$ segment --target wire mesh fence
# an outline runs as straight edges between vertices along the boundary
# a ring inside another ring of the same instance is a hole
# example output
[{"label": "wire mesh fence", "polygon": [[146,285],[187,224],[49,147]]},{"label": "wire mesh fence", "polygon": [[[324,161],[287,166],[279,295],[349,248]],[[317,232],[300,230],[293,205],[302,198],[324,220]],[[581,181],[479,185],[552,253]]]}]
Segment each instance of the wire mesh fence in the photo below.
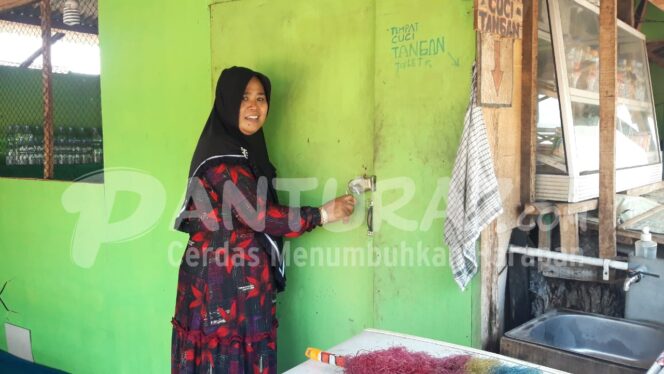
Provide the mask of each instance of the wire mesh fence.
[{"label": "wire mesh fence", "polygon": [[97,19],[97,0],[51,0],[50,60],[52,69],[50,76],[52,115],[53,120],[52,145],[45,141],[44,107],[47,101],[43,89],[43,44],[39,1],[0,13],[0,177],[44,178],[45,149],[51,148],[54,179],[74,180],[82,176],[103,169],[103,147],[101,119],[100,84],[100,58]]}]

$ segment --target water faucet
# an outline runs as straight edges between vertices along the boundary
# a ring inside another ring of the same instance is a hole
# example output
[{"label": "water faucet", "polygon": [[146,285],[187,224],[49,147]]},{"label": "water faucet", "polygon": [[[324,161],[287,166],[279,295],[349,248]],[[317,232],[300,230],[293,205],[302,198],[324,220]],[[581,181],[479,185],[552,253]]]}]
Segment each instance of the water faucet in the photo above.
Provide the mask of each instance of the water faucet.
[{"label": "water faucet", "polygon": [[356,196],[368,191],[376,191],[376,175],[370,176],[363,176],[357,177],[348,182],[348,192]]},{"label": "water faucet", "polygon": [[632,284],[637,283],[645,276],[651,276],[659,279],[659,274],[649,273],[647,269],[644,265],[640,265],[637,267],[632,269],[628,269],[628,275],[625,280],[623,288],[625,292],[629,291]]},{"label": "water faucet", "polygon": [[[368,176],[364,175],[355,178],[348,182],[348,192],[358,197],[365,192],[369,191],[374,192],[376,191],[376,175]],[[370,236],[374,234],[373,227],[373,210],[374,206],[373,202],[370,198],[368,201],[367,218],[367,225],[368,229],[367,234]]]}]

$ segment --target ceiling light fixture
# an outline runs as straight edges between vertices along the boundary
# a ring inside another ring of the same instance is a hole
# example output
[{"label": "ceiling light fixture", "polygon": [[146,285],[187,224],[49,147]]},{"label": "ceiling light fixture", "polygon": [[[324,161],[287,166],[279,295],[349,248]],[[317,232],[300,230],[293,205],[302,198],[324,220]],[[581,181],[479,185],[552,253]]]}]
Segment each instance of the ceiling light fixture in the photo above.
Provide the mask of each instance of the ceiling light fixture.
[{"label": "ceiling light fixture", "polygon": [[75,26],[80,24],[80,12],[79,8],[80,8],[78,0],[65,0],[63,8],[63,24],[70,26]]}]

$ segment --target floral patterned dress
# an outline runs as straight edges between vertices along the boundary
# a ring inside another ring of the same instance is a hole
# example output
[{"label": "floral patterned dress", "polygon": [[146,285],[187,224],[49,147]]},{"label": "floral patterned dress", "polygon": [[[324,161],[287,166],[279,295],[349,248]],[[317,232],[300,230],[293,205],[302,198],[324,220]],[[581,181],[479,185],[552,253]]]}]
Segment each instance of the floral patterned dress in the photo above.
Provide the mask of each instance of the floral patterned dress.
[{"label": "floral patterned dress", "polygon": [[216,161],[206,163],[206,168],[193,183],[197,183],[192,200],[187,207],[198,219],[190,233],[190,239],[180,267],[172,339],[172,373],[276,373],[276,289],[272,276],[271,257],[262,238],[264,233],[274,236],[295,237],[320,225],[320,211],[311,207],[293,208],[273,204],[257,193],[258,182],[246,162],[221,158]]}]

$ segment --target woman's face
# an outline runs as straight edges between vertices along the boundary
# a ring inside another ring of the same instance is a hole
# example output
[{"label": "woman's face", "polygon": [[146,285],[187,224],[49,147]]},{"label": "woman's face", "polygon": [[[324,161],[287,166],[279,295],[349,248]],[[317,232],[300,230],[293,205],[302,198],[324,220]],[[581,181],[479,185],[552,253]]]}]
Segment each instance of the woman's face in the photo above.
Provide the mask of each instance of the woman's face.
[{"label": "woman's face", "polygon": [[252,135],[262,128],[266,118],[268,110],[268,105],[263,86],[257,77],[252,77],[248,83],[244,93],[240,108],[239,117],[239,130],[245,135]]}]

